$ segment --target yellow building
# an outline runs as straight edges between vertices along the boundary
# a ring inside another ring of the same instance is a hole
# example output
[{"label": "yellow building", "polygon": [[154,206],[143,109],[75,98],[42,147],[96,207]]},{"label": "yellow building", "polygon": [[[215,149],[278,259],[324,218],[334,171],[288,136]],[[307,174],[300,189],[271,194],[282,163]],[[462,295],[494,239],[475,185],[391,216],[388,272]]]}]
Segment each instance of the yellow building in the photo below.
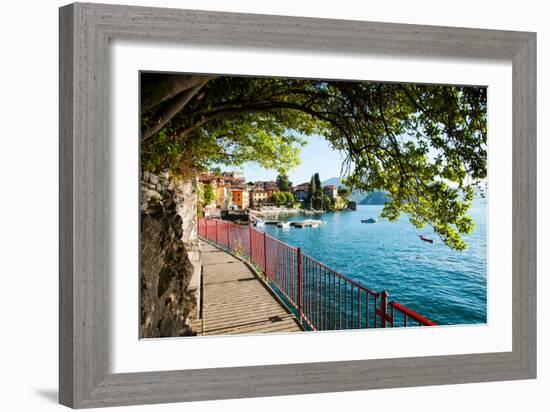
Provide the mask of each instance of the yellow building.
[{"label": "yellow building", "polygon": [[234,204],[240,209],[244,209],[249,207],[249,194],[247,190],[246,189],[242,189],[238,188],[240,189],[231,189],[233,205]]},{"label": "yellow building", "polygon": [[261,189],[257,189],[252,192],[251,191],[252,200],[252,204],[255,206],[259,204],[267,202],[267,201],[269,197],[267,192]]},{"label": "yellow building", "polygon": [[223,205],[226,198],[228,194],[228,190],[226,186],[219,185],[216,189],[216,206],[221,209]]}]

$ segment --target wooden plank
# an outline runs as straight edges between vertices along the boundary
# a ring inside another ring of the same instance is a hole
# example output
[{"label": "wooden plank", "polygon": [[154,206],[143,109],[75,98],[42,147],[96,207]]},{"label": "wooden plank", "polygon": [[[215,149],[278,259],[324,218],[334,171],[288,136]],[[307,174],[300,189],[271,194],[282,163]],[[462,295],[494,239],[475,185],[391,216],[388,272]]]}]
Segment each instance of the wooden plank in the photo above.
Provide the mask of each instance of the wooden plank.
[{"label": "wooden plank", "polygon": [[203,314],[201,335],[241,334],[245,333],[292,332],[298,332],[302,330],[293,315],[280,303],[273,296],[245,263],[226,252],[206,242],[201,242],[201,251],[203,266]]}]

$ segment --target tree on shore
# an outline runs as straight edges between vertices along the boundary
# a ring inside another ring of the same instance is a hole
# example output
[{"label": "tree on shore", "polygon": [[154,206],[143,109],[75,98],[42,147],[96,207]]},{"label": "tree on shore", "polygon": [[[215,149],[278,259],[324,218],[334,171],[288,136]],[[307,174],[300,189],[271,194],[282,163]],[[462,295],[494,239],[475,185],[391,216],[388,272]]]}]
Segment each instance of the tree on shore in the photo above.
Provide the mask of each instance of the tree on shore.
[{"label": "tree on shore", "polygon": [[311,177],[308,195],[306,200],[306,204],[309,205],[309,209],[321,211],[332,210],[332,202],[330,198],[325,194],[322,186],[320,178],[319,173],[316,173]]},{"label": "tree on shore", "polygon": [[207,205],[208,205],[213,202],[215,198],[214,189],[212,184],[205,184],[204,187],[204,204]]},{"label": "tree on shore", "polygon": [[337,190],[337,192],[338,196],[345,200],[348,200],[349,196],[351,196],[352,193],[350,189],[344,186],[339,186]]},{"label": "tree on shore", "polygon": [[290,207],[293,207],[295,200],[295,199],[294,195],[290,192],[284,192],[286,199],[286,205]]},{"label": "tree on shore", "polygon": [[283,205],[292,206],[294,202],[294,197],[292,193],[288,192],[277,192],[273,193],[272,198],[271,197],[272,202],[279,206]]},{"label": "tree on shore", "polygon": [[323,189],[320,178],[319,173],[315,173],[314,176],[315,184],[317,192],[318,191],[322,191]]},{"label": "tree on shore", "polygon": [[292,182],[289,181],[287,176],[286,173],[281,173],[277,176],[276,181],[276,182],[278,189],[282,192],[288,192],[291,190],[292,186]]},{"label": "tree on shore", "polygon": [[197,214],[199,217],[203,217],[203,211],[204,207],[210,204],[214,201],[215,197],[214,189],[211,184],[207,184],[199,183],[197,187]]},{"label": "tree on shore", "polygon": [[460,250],[467,246],[461,236],[472,231],[473,225],[469,212],[475,189],[484,183],[486,177],[487,101],[486,87],[474,87],[288,79],[141,73],[141,142],[142,168],[153,171],[166,170],[190,176],[215,164],[240,165],[244,162],[255,161],[264,167],[285,172],[298,164],[300,147],[310,135],[321,135],[335,149],[344,153],[343,171],[346,187],[365,192],[380,190],[388,193],[390,200],[384,207],[382,216],[394,221],[404,212],[416,227],[430,225],[448,246]]},{"label": "tree on shore", "polygon": [[310,180],[309,188],[306,200],[306,202],[309,206],[309,210],[314,208],[313,203],[314,198],[316,193],[317,193],[317,185],[314,176],[313,174]]}]

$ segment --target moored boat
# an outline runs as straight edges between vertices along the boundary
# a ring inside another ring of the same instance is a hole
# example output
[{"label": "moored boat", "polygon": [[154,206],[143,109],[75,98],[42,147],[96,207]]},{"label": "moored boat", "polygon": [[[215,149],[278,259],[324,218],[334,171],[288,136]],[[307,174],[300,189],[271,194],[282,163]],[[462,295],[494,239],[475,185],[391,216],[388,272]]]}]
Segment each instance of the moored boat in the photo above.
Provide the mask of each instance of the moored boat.
[{"label": "moored boat", "polygon": [[296,228],[317,227],[320,225],[327,223],[321,220],[307,219],[306,220],[298,221],[294,221],[290,222],[290,225]]},{"label": "moored boat", "polygon": [[430,243],[433,243],[433,239],[427,237],[423,235],[419,235],[419,238],[423,241]]},{"label": "moored boat", "polygon": [[376,223],[377,221],[377,220],[373,218],[369,218],[367,219],[363,219],[362,218],[361,223]]}]

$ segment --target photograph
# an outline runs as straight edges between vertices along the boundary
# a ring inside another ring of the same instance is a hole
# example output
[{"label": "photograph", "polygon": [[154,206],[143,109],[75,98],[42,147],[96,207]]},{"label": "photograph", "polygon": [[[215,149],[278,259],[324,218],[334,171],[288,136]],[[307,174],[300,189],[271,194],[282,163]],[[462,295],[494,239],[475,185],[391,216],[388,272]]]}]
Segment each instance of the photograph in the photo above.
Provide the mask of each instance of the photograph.
[{"label": "photograph", "polygon": [[479,324],[487,323],[487,87],[477,86],[375,82],[371,81],[145,72],[139,72],[140,96],[140,338],[147,338],[328,331]]}]

